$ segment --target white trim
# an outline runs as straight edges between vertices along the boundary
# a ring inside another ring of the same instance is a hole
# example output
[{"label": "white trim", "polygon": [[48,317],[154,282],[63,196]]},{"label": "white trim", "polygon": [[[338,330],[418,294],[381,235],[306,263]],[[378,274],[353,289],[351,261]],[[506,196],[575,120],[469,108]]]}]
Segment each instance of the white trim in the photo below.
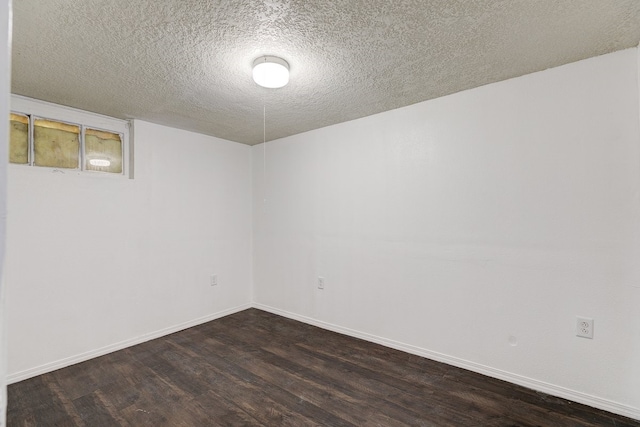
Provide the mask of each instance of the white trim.
[{"label": "white trim", "polygon": [[364,340],[454,366],[512,383],[551,395],[635,419],[640,420],[640,408],[636,408],[559,386],[487,366],[441,353],[429,350],[392,340],[303,316],[254,302],[253,307],[268,312],[328,330]]},{"label": "white trim", "polygon": [[12,57],[11,53],[12,43],[12,1],[8,0],[0,4],[0,115],[4,116],[4,121],[0,127],[0,146],[2,150],[0,154],[0,202],[0,427],[6,426],[7,392],[6,384],[7,362],[7,321],[5,291],[6,287],[5,278],[7,223],[7,172],[9,141],[9,125],[8,120],[10,109],[10,102],[9,95],[11,84],[11,69]]},{"label": "white trim", "polygon": [[257,303],[248,303],[170,327],[97,349],[15,373],[7,375],[7,384],[11,384],[75,364],[148,341],[239,312],[250,308],[254,308],[328,330],[364,340],[454,366],[519,385],[551,395],[635,419],[640,421],[640,409],[629,406],[566,388],[455,357],[340,326],[282,310],[269,306]]},{"label": "white trim", "polygon": [[131,120],[128,124],[129,133],[128,138],[127,156],[126,158],[128,161],[127,166],[123,165],[123,169],[127,170],[129,179],[135,179],[135,157],[134,153],[135,141],[134,143],[135,135],[135,120]]},{"label": "white trim", "polygon": [[239,306],[195,319],[173,326],[145,334],[140,336],[86,352],[22,371],[7,375],[7,384],[11,384],[60,369],[104,355],[155,339],[195,326],[230,315],[253,307],[251,304],[244,304]]},{"label": "white trim", "polygon": [[[640,43],[639,43],[636,48],[637,64],[636,72],[637,78],[636,80],[637,84],[638,103],[637,104],[640,110]],[[635,287],[640,287],[637,283]],[[640,120],[640,116],[639,114],[639,119]]]},{"label": "white trim", "polygon": [[41,117],[68,122],[75,124],[80,123],[93,128],[112,130],[123,133],[128,130],[128,121],[65,106],[14,94],[11,94],[10,105],[10,109],[21,113],[30,114]]}]

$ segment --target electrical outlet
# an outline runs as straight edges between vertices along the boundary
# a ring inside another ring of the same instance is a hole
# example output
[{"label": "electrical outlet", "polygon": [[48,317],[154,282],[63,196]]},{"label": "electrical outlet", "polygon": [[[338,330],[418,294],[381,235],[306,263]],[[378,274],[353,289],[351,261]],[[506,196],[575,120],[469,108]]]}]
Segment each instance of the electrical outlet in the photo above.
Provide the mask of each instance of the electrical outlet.
[{"label": "electrical outlet", "polygon": [[324,289],[325,281],[324,277],[318,277],[317,281],[317,285],[318,289]]},{"label": "electrical outlet", "polygon": [[216,274],[212,274],[210,277],[210,285],[213,286],[217,286],[218,284],[218,276]]},{"label": "electrical outlet", "polygon": [[581,317],[577,317],[577,330],[576,334],[577,336],[586,338],[593,339],[594,319],[590,318]]}]

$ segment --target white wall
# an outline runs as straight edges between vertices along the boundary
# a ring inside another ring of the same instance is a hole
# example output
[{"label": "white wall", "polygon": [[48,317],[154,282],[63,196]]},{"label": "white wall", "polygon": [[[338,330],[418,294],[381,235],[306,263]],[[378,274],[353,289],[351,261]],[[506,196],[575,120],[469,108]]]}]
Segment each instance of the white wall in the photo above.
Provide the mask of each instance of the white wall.
[{"label": "white wall", "polygon": [[[40,169],[11,165],[9,169],[8,205],[7,308],[9,349],[8,360],[9,381],[15,381],[109,351],[247,306],[251,301],[251,147],[193,133],[137,121],[134,132],[135,150],[135,179],[58,173]],[[219,285],[211,288],[208,277],[213,273],[219,274]]]},{"label": "white wall", "polygon": [[[135,180],[55,173],[12,165],[9,169],[8,194],[7,318],[9,322],[9,380],[22,379],[248,306],[252,296],[259,307],[502,378],[640,419],[640,266],[640,125],[637,49],[631,49],[268,143],[266,172],[262,169],[264,146],[251,147],[138,121],[135,127]],[[595,340],[575,338],[575,315],[595,317]],[[217,289],[207,285],[211,272],[220,275]],[[325,290],[315,288],[318,275],[326,278]]]},{"label": "white wall", "polygon": [[[6,181],[8,145],[8,121],[3,119],[0,123],[0,427],[5,426],[6,400],[6,382],[5,378],[6,372],[5,305],[4,290],[5,286],[3,281],[4,271],[6,233],[6,210],[7,194]],[[9,111],[9,102],[11,59],[11,0],[0,2],[0,117],[8,117]]]},{"label": "white wall", "polygon": [[[259,307],[424,355],[620,413],[640,418],[640,230],[640,146],[637,49],[630,49],[268,143],[266,177],[263,168],[263,145],[253,147],[254,217],[254,298]],[[575,337],[577,315],[595,318],[594,340]],[[316,276],[325,276],[325,290],[316,289]]]}]

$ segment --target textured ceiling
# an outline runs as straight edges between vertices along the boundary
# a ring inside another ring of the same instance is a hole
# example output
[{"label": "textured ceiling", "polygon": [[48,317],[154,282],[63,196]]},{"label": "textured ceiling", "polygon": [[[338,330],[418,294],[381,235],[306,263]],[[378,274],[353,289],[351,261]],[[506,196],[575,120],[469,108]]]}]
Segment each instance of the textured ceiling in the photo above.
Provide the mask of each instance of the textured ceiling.
[{"label": "textured ceiling", "polygon": [[[14,0],[13,75],[11,92],[121,118],[136,118],[249,144],[263,142],[262,114],[265,101],[267,114],[267,141],[407,105],[474,87],[637,45],[640,40],[640,0],[242,0]],[[259,88],[251,79],[251,62],[263,54],[277,55],[287,60],[291,67],[290,85],[278,90]]]}]

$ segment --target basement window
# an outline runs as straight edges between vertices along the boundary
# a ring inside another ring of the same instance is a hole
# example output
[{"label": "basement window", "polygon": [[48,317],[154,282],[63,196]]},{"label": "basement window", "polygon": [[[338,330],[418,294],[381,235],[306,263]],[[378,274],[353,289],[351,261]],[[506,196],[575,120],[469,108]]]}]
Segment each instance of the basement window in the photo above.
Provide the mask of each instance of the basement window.
[{"label": "basement window", "polygon": [[114,173],[122,173],[122,138],[120,134],[89,128],[85,130],[85,166],[86,170]]},{"label": "basement window", "polygon": [[81,128],[77,125],[73,125],[46,119],[34,119],[33,141],[34,149],[34,165],[57,168],[74,169],[78,168],[80,148],[80,140]]},{"label": "basement window", "polygon": [[129,122],[19,96],[11,95],[10,132],[10,149],[9,162],[13,164],[32,166],[40,168],[51,168],[62,171],[66,170],[107,175],[130,176],[127,166],[129,162]]},{"label": "basement window", "polygon": [[11,113],[10,116],[10,121],[9,162],[17,164],[27,164],[29,159],[28,157],[29,149],[29,120],[28,116]]}]

